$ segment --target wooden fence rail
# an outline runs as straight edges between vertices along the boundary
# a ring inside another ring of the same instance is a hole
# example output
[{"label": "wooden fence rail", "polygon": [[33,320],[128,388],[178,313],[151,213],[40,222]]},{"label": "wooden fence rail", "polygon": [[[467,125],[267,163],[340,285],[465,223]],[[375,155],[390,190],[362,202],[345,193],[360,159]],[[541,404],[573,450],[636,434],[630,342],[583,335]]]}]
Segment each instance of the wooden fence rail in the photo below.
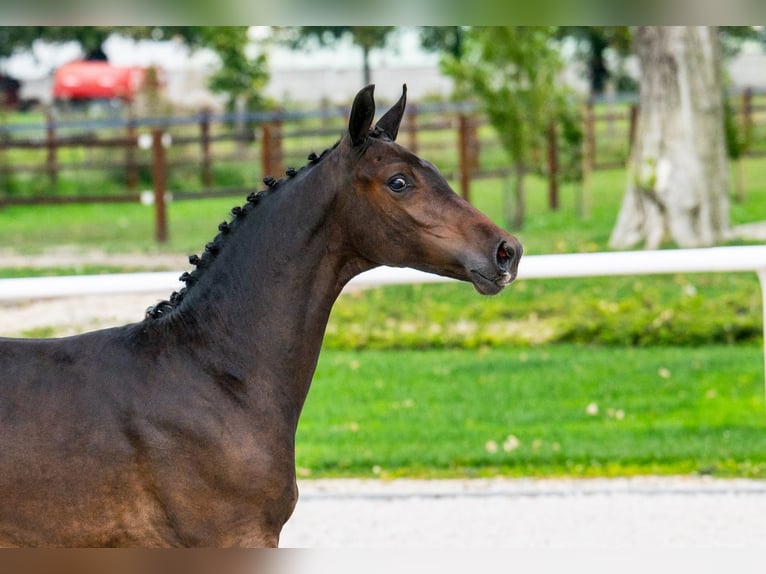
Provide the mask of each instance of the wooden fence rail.
[{"label": "wooden fence rail", "polygon": [[[57,122],[49,111],[43,126],[26,126],[0,125],[0,206],[82,202],[96,202],[101,196],[106,201],[134,201],[138,195],[139,169],[166,177],[170,169],[198,164],[200,189],[193,196],[221,195],[224,191],[214,181],[214,166],[224,162],[244,159],[259,165],[262,176],[282,174],[289,160],[295,160],[298,152],[303,159],[311,150],[298,150],[288,142],[317,138],[337,138],[343,130],[340,120],[332,127],[308,127],[298,124],[290,114],[252,114],[236,121],[250,125],[243,129],[221,129],[234,118],[204,112],[190,117],[141,119],[130,117],[127,121],[85,122]],[[411,147],[417,148],[423,133],[452,131],[457,144],[444,144],[443,149],[458,147],[464,164],[458,165],[452,175],[458,174],[464,193],[469,194],[470,178],[482,176],[478,167],[479,124],[472,111],[456,112],[457,106],[448,106],[435,112],[441,116],[420,121],[416,105],[408,113],[404,133]],[[125,194],[63,196],[54,192],[63,172],[121,170],[124,174]],[[16,174],[37,174],[47,178],[49,192],[34,195],[9,193],[6,183]],[[165,140],[165,148],[172,147],[174,151],[163,154],[156,153],[154,144],[156,132],[170,134]],[[87,153],[106,152],[108,159],[71,159],[73,150]],[[24,155],[22,161],[8,161],[8,154],[20,150],[38,153],[34,160]],[[183,133],[177,129],[180,124],[187,128]],[[233,146],[239,149],[222,151]],[[440,147],[431,143],[429,149]],[[37,132],[33,137],[25,132]],[[216,133],[213,128],[215,123],[219,129]],[[154,165],[161,160],[164,166]]]},{"label": "wooden fence rail", "polygon": [[[249,193],[247,186],[222,186],[216,182],[216,167],[229,162],[249,162],[248,172],[260,171],[261,176],[281,174],[288,165],[301,165],[310,149],[301,149],[317,138],[325,142],[342,134],[347,112],[343,109],[326,109],[309,112],[275,112],[232,115],[203,112],[185,117],[139,118],[129,115],[126,119],[66,121],[56,119],[50,111],[41,125],[0,125],[0,206],[15,205],[138,201],[142,179],[151,179],[157,213],[157,240],[167,239],[167,227],[160,221],[171,176],[181,168],[198,170],[198,190],[172,190],[175,200]],[[402,143],[417,153],[447,158],[439,164],[446,177],[454,181],[462,196],[469,198],[474,179],[506,177],[511,170],[484,118],[472,104],[456,104],[411,104],[402,127]],[[586,102],[582,114],[582,188],[579,210],[587,216],[591,171],[625,166],[640,114],[634,101],[619,105]],[[108,171],[124,176],[124,191],[103,194],[63,195],[55,192],[63,174]],[[766,150],[754,144],[758,126],[766,122],[766,107],[752,90],[745,90],[735,99],[737,119],[747,144],[745,151],[747,155],[766,155]],[[552,210],[559,209],[560,131],[553,123],[546,133],[546,148],[538,153],[548,180],[548,203]],[[12,193],[8,184],[18,174],[42,175],[47,181],[47,192],[36,194]],[[22,160],[9,161],[14,152]]]}]

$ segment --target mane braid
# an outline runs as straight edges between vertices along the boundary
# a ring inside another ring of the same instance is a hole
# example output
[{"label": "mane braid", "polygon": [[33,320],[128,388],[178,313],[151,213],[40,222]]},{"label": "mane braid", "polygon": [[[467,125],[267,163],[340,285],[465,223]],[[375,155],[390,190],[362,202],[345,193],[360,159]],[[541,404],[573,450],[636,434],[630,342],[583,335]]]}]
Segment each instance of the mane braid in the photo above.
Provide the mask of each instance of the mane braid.
[{"label": "mane braid", "polygon": [[[145,320],[155,320],[169,316],[182,302],[189,291],[216,257],[224,248],[231,235],[235,233],[240,226],[241,221],[252,211],[256,208],[263,198],[276,192],[287,180],[283,178],[278,180],[272,177],[268,176],[263,178],[263,183],[267,186],[265,190],[249,193],[245,204],[241,206],[236,206],[231,209],[232,220],[224,221],[218,225],[219,232],[212,241],[206,244],[205,249],[201,256],[194,254],[189,256],[189,263],[196,268],[190,272],[184,272],[179,279],[185,283],[185,287],[173,292],[167,300],[163,300],[147,309],[145,315]],[[289,180],[293,179],[298,173],[319,163],[333,150],[339,145],[340,140],[330,148],[326,148],[319,156],[313,152],[309,154],[308,159],[309,163],[298,170],[294,168],[287,168],[286,175]]]}]

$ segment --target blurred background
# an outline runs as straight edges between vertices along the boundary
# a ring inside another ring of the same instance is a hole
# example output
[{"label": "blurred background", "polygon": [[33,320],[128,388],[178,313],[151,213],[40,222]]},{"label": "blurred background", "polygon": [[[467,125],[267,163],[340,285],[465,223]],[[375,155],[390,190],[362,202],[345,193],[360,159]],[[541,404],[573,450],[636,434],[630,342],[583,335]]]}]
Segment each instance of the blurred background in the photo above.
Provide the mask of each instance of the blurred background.
[{"label": "blurred background", "polygon": [[[548,26],[540,27],[411,26],[343,27],[43,27],[0,27],[0,278],[178,269],[214,235],[215,225],[250,192],[262,188],[261,179],[305,164],[307,155],[331,147],[343,133],[351,101],[361,86],[375,82],[379,110],[394,102],[406,82],[409,101],[398,142],[438,166],[455,190],[522,239],[527,254],[760,244],[766,236],[766,35],[762,26],[700,27]],[[333,312],[317,377],[298,431],[299,476],[426,476],[700,474],[761,477],[766,473],[766,412],[764,408],[761,293],[754,273],[520,280],[497,298],[479,298],[468,285],[454,284],[379,288],[343,294]],[[33,302],[2,304],[0,336],[58,336],[141,318],[147,298],[139,303],[73,301],[65,308],[35,307]],[[99,313],[80,316],[83,307]]]}]

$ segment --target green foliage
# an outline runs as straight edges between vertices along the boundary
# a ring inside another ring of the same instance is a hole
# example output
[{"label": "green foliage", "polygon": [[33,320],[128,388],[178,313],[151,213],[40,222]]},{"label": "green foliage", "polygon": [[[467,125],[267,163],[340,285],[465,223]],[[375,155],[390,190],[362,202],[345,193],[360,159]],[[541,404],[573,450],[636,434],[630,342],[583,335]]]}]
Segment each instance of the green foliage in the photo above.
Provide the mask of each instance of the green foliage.
[{"label": "green foliage", "polygon": [[[111,274],[149,271],[144,267],[137,267],[133,268],[129,267],[110,265],[98,265],[84,264],[83,265],[56,267],[4,267],[0,268],[0,279],[13,278],[42,277],[57,276],[80,275]],[[156,268],[157,271],[164,270],[161,268]]]},{"label": "green foliage", "polygon": [[199,32],[203,43],[217,53],[221,61],[221,66],[211,79],[210,87],[213,91],[229,94],[228,107],[233,112],[235,103],[239,97],[243,97],[246,109],[251,110],[263,109],[264,105],[262,94],[268,80],[267,64],[265,55],[261,53],[253,57],[249,57],[245,49],[247,42],[247,27],[205,27]]},{"label": "green foliage", "polygon": [[719,26],[718,28],[722,51],[724,57],[732,57],[741,51],[742,44],[749,40],[759,40],[759,31],[753,26]]},{"label": "green foliage", "polygon": [[762,339],[761,301],[758,280],[752,275],[709,275],[705,274],[581,279],[519,281],[495,298],[480,298],[469,285],[458,284],[390,287],[345,295],[336,303],[325,339],[326,348],[394,350],[528,346],[564,342],[624,346],[696,346],[712,344],[759,343]]},{"label": "green foliage", "polygon": [[8,56],[18,51],[31,48],[35,41],[42,40],[52,43],[60,43],[72,41],[78,42],[81,46],[86,59],[96,59],[101,60],[106,59],[103,53],[102,44],[116,28],[105,26],[29,26],[27,27],[0,27],[0,57]]},{"label": "green foliage", "polygon": [[4,58],[12,55],[21,48],[31,46],[37,36],[37,32],[36,27],[28,26],[19,27],[11,26],[0,26],[0,58]]},{"label": "green foliage", "polygon": [[[558,131],[559,175],[559,180],[580,183],[582,176],[582,149],[583,133],[581,117],[581,112],[571,99],[556,107],[554,121]],[[547,174],[547,165],[540,155],[536,167],[537,173]]]},{"label": "green foliage", "polygon": [[460,26],[420,26],[420,32],[421,46],[428,51],[445,53],[458,60],[462,59],[463,51],[464,38],[466,31],[466,27]]},{"label": "green foliage", "polygon": [[542,149],[547,127],[556,114],[557,107],[563,104],[557,80],[561,62],[553,40],[554,29],[550,27],[473,27],[466,33],[465,52],[460,60],[447,56],[442,63],[443,70],[456,80],[457,98],[476,97],[496,130],[503,146],[515,164],[529,160],[532,149]]},{"label": "green foliage", "polygon": [[585,64],[592,94],[600,94],[604,92],[607,80],[614,78],[618,84],[629,82],[629,78],[617,70],[609,69],[606,56],[607,49],[611,49],[622,59],[630,53],[631,41],[631,32],[629,27],[625,26],[559,26],[556,32],[557,37],[562,39],[567,38],[575,41],[576,50],[575,54],[577,58]]},{"label": "green foliage", "polygon": [[727,152],[729,159],[740,159],[750,148],[752,144],[752,130],[748,130],[745,126],[740,126],[737,118],[738,114],[733,105],[731,97],[722,97],[724,120],[724,126]]},{"label": "green foliage", "polygon": [[[573,108],[575,100],[568,97],[558,78],[562,65],[559,52],[554,40],[555,28],[542,26],[472,27],[466,33],[461,56],[445,55],[442,61],[442,70],[456,80],[456,97],[463,99],[470,97],[477,99],[492,125],[503,148],[509,156],[515,174],[514,199],[506,198],[506,221],[518,229],[525,223],[525,205],[524,176],[530,166],[540,170],[545,158],[546,136],[551,124],[558,120],[564,127],[564,142],[569,145],[562,155],[566,173],[571,174],[579,156],[579,137],[576,125],[577,110]],[[512,216],[509,212],[511,203],[515,203]]]}]

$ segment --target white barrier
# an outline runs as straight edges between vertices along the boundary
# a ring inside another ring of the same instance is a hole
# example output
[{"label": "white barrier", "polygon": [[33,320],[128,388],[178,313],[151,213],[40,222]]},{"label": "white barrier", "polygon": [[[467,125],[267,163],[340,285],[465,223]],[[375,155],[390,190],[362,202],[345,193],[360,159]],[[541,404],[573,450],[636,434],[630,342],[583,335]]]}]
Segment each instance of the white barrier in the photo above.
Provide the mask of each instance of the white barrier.
[{"label": "white barrier", "polygon": [[184,286],[178,281],[181,272],[154,272],[44,277],[0,279],[0,301],[25,300],[100,295],[133,294],[163,292],[169,293]]},{"label": "white barrier", "polygon": [[[764,367],[766,376],[766,245],[647,251],[609,252],[524,256],[519,267],[518,279],[555,278],[680,273],[700,273],[755,272],[760,280],[764,318]],[[182,287],[178,272],[163,272],[6,279],[0,280],[0,301],[133,293],[169,293]],[[410,269],[382,267],[363,273],[352,280],[348,285],[362,287],[380,285],[452,281],[446,278]]]},{"label": "white barrier", "polygon": [[[736,272],[766,272],[766,246],[754,246],[723,247],[648,251],[607,252],[545,255],[524,255],[519,267],[518,279],[558,278],[675,273]],[[383,267],[364,273],[355,278],[352,283],[364,285],[449,281],[450,279],[409,269],[389,268]]]}]

